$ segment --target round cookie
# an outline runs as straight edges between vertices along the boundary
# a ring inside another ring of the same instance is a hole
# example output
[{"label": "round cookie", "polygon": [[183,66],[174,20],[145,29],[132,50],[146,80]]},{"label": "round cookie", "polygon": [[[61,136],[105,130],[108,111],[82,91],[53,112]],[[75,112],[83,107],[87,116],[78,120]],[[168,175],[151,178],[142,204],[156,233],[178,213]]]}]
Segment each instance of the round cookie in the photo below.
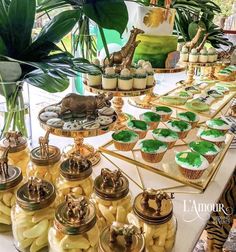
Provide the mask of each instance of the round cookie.
[{"label": "round cookie", "polygon": [[81,124],[77,121],[75,120],[76,121],[71,121],[65,122],[63,126],[63,130],[70,130],[72,131],[81,130],[82,128]]},{"label": "round cookie", "polygon": [[114,109],[110,107],[104,107],[98,111],[100,115],[108,116],[112,116],[114,113]]},{"label": "round cookie", "polygon": [[105,126],[111,124],[113,121],[111,117],[105,116],[100,116],[96,119],[96,123],[97,121],[101,126]]},{"label": "round cookie", "polygon": [[87,122],[82,125],[83,129],[88,130],[92,130],[97,129],[101,126],[100,125],[98,122],[92,121],[91,122]]},{"label": "round cookie", "polygon": [[49,119],[46,123],[48,125],[52,127],[59,128],[63,127],[64,123],[64,121],[59,118],[51,118],[53,119]]},{"label": "round cookie", "polygon": [[45,122],[49,120],[50,119],[54,118],[58,118],[58,114],[54,112],[46,111],[48,112],[44,112],[39,115],[39,117],[41,120]]},{"label": "round cookie", "polygon": [[59,106],[52,106],[54,105],[47,107],[45,108],[45,112],[54,112],[58,114],[60,114],[61,110],[61,107]]}]

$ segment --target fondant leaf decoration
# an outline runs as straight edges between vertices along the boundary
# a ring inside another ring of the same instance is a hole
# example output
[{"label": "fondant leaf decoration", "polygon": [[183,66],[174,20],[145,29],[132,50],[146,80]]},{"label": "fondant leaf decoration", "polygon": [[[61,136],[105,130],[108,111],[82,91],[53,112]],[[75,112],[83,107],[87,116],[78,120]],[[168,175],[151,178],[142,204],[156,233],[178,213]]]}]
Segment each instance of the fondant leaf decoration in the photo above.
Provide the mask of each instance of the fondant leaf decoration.
[{"label": "fondant leaf decoration", "polygon": [[165,10],[160,8],[155,9],[151,10],[147,13],[146,14],[143,19],[143,23],[147,26],[150,27],[154,28],[152,27],[157,27],[165,21]]}]

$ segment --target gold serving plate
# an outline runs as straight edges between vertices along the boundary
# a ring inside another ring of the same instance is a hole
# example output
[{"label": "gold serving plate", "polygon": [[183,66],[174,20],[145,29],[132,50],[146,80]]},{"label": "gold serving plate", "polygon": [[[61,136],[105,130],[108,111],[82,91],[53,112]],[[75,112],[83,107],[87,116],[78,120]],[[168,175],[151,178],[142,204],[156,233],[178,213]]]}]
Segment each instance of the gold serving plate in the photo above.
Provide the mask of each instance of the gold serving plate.
[{"label": "gold serving plate", "polygon": [[[115,157],[149,171],[160,175],[180,183],[185,186],[189,186],[193,188],[198,189],[201,193],[206,189],[209,184],[213,179],[220,167],[220,165],[224,158],[235,136],[227,132],[225,144],[220,153],[216,157],[214,161],[209,166],[200,179],[191,180],[184,177],[179,170],[177,165],[174,160],[176,152],[187,150],[190,142],[198,140],[197,135],[198,128],[196,128],[191,130],[187,137],[183,140],[178,140],[173,148],[168,150],[165,154],[161,162],[155,164],[144,161],[142,157],[138,142],[132,151],[118,151],[114,146],[113,139],[104,145],[99,148],[100,151],[107,154]],[[153,138],[150,130],[145,139],[153,139]],[[164,123],[160,123],[159,128],[166,127]]]}]

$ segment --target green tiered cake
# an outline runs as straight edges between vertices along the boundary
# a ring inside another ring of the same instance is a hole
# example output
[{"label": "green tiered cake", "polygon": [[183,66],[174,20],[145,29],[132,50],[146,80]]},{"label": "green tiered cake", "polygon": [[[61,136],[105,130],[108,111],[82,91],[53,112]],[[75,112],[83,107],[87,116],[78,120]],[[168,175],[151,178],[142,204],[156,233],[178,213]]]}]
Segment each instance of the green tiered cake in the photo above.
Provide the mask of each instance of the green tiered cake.
[{"label": "green tiered cake", "polygon": [[154,68],[174,68],[179,60],[179,52],[175,51],[177,50],[178,37],[173,35],[172,36],[176,10],[172,9],[167,9],[159,7],[143,6],[138,6],[138,12],[136,26],[137,28],[141,29],[146,33],[137,35],[137,40],[140,40],[141,42],[135,50],[134,61],[136,63],[140,60],[144,60],[150,62]]}]

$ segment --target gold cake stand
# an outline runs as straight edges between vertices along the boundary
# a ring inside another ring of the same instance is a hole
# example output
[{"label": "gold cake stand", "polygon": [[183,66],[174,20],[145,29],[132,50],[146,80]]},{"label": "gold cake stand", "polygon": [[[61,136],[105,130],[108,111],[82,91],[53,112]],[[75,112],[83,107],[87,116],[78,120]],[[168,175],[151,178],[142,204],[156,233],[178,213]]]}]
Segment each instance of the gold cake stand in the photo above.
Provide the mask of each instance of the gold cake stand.
[{"label": "gold cake stand", "polygon": [[[140,108],[145,109],[149,109],[153,107],[153,102],[161,96],[154,94],[153,89],[152,91],[148,93],[144,96],[142,97],[138,97],[130,98],[129,101],[128,101],[130,105]],[[171,69],[165,68],[156,68],[154,69],[155,73],[160,74],[164,74],[177,73],[185,71],[186,67],[181,65],[182,66],[177,66],[174,68],[169,68]]]},{"label": "gold cake stand", "polygon": [[114,98],[113,99],[112,101],[114,109],[118,116],[118,119],[115,126],[114,127],[115,130],[118,130],[124,127],[124,123],[131,118],[130,117],[130,116],[124,113],[123,110],[124,102],[123,97],[134,97],[143,95],[151,93],[153,93],[153,86],[149,88],[141,90],[135,90],[123,91],[116,89],[118,90],[103,90],[101,86],[99,87],[94,87],[88,86],[86,81],[84,81],[84,86],[87,91],[95,94],[112,93]]},{"label": "gold cake stand", "polygon": [[[97,129],[85,130],[63,130],[62,128],[58,128],[54,127],[48,125],[44,122],[38,117],[39,123],[40,121],[40,126],[47,132],[56,136],[72,138],[74,138],[74,145],[70,145],[66,147],[65,146],[64,152],[66,156],[74,155],[77,156],[82,156],[88,158],[92,163],[92,165],[95,165],[100,161],[101,157],[100,152],[97,150],[92,146],[84,143],[84,138],[99,136],[109,132],[109,131],[113,130],[115,124],[116,124],[118,116],[115,112],[113,121],[110,125],[103,126]],[[39,116],[43,111],[44,113],[45,108],[39,112]],[[52,106],[54,105],[49,105]]]},{"label": "gold cake stand", "polygon": [[228,61],[216,61],[218,62],[208,63],[200,63],[182,62],[182,64],[183,64],[188,68],[187,73],[187,79],[182,83],[186,85],[192,85],[195,80],[194,78],[195,74],[195,70],[198,68],[208,68],[210,69],[207,77],[209,81],[210,80],[215,80],[217,79],[215,75],[215,71],[217,67],[224,67],[230,65],[230,62]]}]

